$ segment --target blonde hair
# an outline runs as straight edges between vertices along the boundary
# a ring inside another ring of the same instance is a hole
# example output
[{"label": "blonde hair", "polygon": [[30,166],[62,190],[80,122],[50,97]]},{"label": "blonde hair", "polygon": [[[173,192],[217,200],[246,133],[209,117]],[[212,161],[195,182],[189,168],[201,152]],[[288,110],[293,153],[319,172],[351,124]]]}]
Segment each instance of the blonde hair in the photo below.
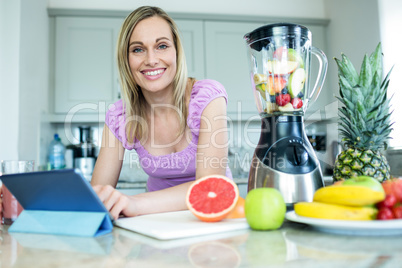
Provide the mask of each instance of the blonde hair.
[{"label": "blonde hair", "polygon": [[187,74],[187,68],[184,51],[180,37],[178,27],[171,17],[164,11],[157,7],[143,6],[138,8],[126,17],[120,30],[117,45],[117,63],[120,75],[120,81],[122,94],[123,108],[125,110],[126,122],[125,129],[128,142],[133,143],[135,137],[140,140],[145,138],[148,134],[148,129],[146,123],[145,104],[145,100],[140,87],[136,82],[131,72],[128,60],[128,51],[130,38],[134,29],[139,22],[145,19],[156,16],[164,19],[170,26],[176,50],[176,60],[177,64],[175,76],[173,80],[174,94],[173,99],[174,105],[179,111],[178,115],[180,123],[180,127],[181,131],[178,135],[182,134],[185,130],[187,113],[186,98]]}]

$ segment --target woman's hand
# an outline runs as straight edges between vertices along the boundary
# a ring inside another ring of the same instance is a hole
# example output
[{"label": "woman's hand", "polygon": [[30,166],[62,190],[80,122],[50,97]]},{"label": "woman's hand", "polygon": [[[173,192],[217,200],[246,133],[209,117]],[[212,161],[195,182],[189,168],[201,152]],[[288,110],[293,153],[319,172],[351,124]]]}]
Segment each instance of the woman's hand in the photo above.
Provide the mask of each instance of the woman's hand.
[{"label": "woman's hand", "polygon": [[135,216],[131,208],[131,200],[129,196],[123,194],[110,185],[94,185],[93,188],[107,209],[115,220],[118,219],[119,215],[122,214],[126,216]]}]

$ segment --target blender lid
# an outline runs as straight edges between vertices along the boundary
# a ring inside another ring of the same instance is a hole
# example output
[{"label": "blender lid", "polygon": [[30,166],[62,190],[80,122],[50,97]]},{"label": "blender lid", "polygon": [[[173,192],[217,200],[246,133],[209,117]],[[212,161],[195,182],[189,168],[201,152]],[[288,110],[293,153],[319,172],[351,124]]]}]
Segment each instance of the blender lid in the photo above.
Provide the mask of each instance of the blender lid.
[{"label": "blender lid", "polygon": [[280,35],[285,36],[296,36],[307,39],[311,39],[311,34],[310,30],[306,27],[301,25],[290,23],[277,23],[273,24],[270,24],[262,26],[249,33],[247,33],[244,37],[247,43],[252,48],[258,51],[261,51],[261,49],[270,43],[268,37],[276,36]]}]

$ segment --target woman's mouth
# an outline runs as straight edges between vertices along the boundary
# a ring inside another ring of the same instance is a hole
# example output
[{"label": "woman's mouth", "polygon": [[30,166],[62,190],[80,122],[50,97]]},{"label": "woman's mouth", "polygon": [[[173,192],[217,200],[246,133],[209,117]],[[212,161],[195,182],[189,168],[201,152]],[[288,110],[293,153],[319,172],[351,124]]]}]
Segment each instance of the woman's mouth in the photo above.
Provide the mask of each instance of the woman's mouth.
[{"label": "woman's mouth", "polygon": [[158,78],[164,73],[165,69],[163,67],[162,69],[150,70],[148,70],[142,71],[142,74],[148,79],[154,79]]}]

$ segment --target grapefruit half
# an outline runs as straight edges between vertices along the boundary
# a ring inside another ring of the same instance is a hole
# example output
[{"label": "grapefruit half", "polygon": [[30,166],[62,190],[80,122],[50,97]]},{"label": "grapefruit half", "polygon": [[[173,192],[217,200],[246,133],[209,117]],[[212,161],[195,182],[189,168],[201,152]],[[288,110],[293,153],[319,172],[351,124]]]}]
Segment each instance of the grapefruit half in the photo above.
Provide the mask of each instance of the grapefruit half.
[{"label": "grapefruit half", "polygon": [[237,185],[230,179],[221,175],[210,175],[201,178],[195,181],[188,190],[186,198],[186,203],[189,210],[198,218],[203,221],[210,222],[215,222],[224,219],[235,207],[239,197],[239,193]]}]

